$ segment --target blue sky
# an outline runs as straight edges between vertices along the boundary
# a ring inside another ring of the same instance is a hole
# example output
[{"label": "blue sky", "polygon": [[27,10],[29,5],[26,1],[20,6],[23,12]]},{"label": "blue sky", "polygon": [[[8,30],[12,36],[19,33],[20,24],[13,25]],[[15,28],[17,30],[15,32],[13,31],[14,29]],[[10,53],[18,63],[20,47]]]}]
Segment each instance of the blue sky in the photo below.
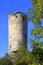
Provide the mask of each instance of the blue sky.
[{"label": "blue sky", "polygon": [[[28,13],[28,9],[33,7],[32,6],[31,0],[0,0],[0,57],[4,56],[6,52],[7,54],[8,50],[8,14],[12,12],[17,12],[18,11]],[[30,22],[28,22],[28,40],[31,38],[30,32],[33,27],[32,23]],[[30,50],[30,46],[28,41],[28,50],[29,48]]]}]

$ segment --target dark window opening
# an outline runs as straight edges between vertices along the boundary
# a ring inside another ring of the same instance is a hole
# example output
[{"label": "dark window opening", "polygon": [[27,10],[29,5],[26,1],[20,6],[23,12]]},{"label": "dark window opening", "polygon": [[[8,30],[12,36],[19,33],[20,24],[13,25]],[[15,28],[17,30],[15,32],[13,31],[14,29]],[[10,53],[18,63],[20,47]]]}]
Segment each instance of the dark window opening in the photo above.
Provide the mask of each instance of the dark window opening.
[{"label": "dark window opening", "polygon": [[17,51],[13,51],[13,53],[17,53]]},{"label": "dark window opening", "polygon": [[24,20],[24,15],[23,17],[23,22]]},{"label": "dark window opening", "polygon": [[16,17],[17,19],[17,16]]},{"label": "dark window opening", "polygon": [[11,49],[11,44],[10,47]]}]

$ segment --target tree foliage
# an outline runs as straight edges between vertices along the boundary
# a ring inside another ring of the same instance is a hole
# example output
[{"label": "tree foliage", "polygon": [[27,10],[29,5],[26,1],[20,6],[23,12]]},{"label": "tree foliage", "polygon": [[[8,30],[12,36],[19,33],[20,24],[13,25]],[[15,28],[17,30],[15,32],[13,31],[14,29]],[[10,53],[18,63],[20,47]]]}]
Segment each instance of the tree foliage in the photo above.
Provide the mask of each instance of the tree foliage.
[{"label": "tree foliage", "polygon": [[[11,62],[11,60],[8,56],[6,56],[0,59],[0,65],[42,65],[40,64],[41,63],[40,60],[42,60],[43,61],[42,55],[39,53],[39,51],[41,51],[42,52],[43,50],[40,49],[40,50],[38,49],[38,52],[36,53],[37,49],[36,48],[34,48],[35,50],[34,52],[32,51],[32,52],[29,52],[25,47],[23,43],[20,44],[21,45],[17,53],[17,55],[15,55]],[[12,61],[14,61],[12,62]],[[40,55],[40,56],[39,56]],[[42,64],[43,65],[43,64]]]},{"label": "tree foliage", "polygon": [[33,7],[30,11],[32,17],[32,21],[34,24],[39,23],[40,23],[43,18],[43,0],[32,0],[32,3]]},{"label": "tree foliage", "polygon": [[35,57],[36,59],[37,57],[37,63],[38,61],[39,65],[43,65],[43,24],[42,26],[43,18],[43,0],[32,0],[33,7],[30,11],[32,22],[34,25],[34,29],[32,29],[31,34],[33,38],[34,39],[31,39],[32,48],[33,48],[32,52]]},{"label": "tree foliage", "polygon": [[0,59],[0,65],[12,65],[13,64],[11,60],[6,56]]}]

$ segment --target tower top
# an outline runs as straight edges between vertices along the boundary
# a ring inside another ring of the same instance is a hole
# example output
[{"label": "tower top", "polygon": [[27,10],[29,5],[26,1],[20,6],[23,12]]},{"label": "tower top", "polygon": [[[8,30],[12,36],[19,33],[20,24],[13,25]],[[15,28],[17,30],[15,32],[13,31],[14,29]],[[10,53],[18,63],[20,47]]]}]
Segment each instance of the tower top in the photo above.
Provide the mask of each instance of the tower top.
[{"label": "tower top", "polygon": [[17,14],[26,15],[25,13],[21,12],[15,12],[8,14],[12,16]]},{"label": "tower top", "polygon": [[9,16],[17,16],[15,15],[20,14],[26,22],[28,19],[28,15],[27,17],[26,13],[20,12],[12,12],[14,13],[10,13]]}]

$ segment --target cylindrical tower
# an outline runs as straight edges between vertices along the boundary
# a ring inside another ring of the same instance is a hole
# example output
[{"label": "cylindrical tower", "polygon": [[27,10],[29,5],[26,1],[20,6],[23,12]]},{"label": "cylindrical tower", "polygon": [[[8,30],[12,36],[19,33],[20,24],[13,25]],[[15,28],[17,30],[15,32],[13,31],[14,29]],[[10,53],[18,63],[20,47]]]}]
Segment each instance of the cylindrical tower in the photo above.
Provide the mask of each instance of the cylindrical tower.
[{"label": "cylindrical tower", "polygon": [[27,45],[27,15],[24,13],[20,12],[16,12],[16,13],[9,14],[8,23],[8,53],[10,54],[16,52],[19,48],[19,42],[22,41],[25,45],[26,47]]}]

